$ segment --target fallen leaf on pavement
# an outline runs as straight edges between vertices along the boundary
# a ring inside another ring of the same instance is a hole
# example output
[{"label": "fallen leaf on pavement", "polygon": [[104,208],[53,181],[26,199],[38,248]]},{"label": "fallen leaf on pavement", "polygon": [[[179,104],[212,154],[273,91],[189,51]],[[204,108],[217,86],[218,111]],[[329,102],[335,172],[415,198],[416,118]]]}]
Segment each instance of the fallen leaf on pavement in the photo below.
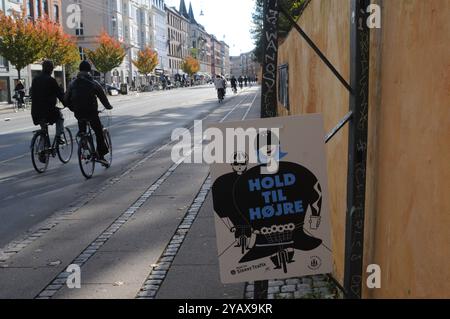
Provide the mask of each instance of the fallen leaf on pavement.
[{"label": "fallen leaf on pavement", "polygon": [[55,262],[51,262],[50,261],[49,266],[58,266],[63,262],[59,261],[53,261]]}]

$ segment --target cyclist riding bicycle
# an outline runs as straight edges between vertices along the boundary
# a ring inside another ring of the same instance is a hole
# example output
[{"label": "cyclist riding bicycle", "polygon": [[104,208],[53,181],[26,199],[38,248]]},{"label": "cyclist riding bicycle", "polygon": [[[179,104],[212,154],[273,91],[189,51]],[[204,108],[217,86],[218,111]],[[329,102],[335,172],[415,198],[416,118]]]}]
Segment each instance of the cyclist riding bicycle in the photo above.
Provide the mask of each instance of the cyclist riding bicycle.
[{"label": "cyclist riding bicycle", "polygon": [[215,81],[215,88],[217,91],[219,100],[223,100],[224,97],[226,92],[226,80],[219,75],[217,75]]},{"label": "cyclist riding bicycle", "polygon": [[230,79],[232,89],[234,93],[237,93],[237,80],[234,75],[233,77],[232,75],[231,81]]},{"label": "cyclist riding bicycle", "polygon": [[14,97],[16,98],[19,104],[19,108],[23,107],[25,102],[24,103],[25,91],[25,87],[22,82],[21,80],[18,80],[17,84],[14,89],[15,95]]},{"label": "cyclist riding bicycle", "polygon": [[92,78],[91,74],[92,68],[89,62],[83,60],[79,67],[79,73],[74,81],[70,85],[66,95],[66,102],[70,110],[75,113],[75,116],[78,121],[79,131],[78,136],[86,132],[86,119],[90,122],[91,126],[94,131],[96,136],[98,157],[97,161],[103,165],[109,165],[104,156],[110,152],[105,142],[103,131],[103,126],[99,117],[97,98],[98,98],[106,109],[111,110],[112,108],[104,91],[100,84]]},{"label": "cyclist riding bicycle", "polygon": [[32,91],[30,88],[30,95],[32,99],[32,110],[31,112],[34,125],[40,125],[42,129],[48,124],[52,125],[56,123],[56,130],[57,142],[61,145],[66,144],[61,136],[64,132],[64,118],[60,109],[56,107],[57,103],[57,98],[65,107],[64,93],[63,91],[55,79],[51,76],[53,72],[54,68],[53,62],[49,60],[45,60],[42,64],[42,73],[33,79],[32,86]]},{"label": "cyclist riding bicycle", "polygon": [[243,88],[243,83],[244,79],[241,75],[238,79],[240,89],[242,90]]}]

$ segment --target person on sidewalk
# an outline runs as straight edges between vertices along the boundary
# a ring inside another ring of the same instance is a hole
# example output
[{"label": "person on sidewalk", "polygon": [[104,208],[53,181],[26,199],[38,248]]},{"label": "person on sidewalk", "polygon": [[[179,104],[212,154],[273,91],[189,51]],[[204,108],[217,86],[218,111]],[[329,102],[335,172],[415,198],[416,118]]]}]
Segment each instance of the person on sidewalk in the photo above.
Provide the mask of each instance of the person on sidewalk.
[{"label": "person on sidewalk", "polygon": [[103,127],[99,117],[97,98],[98,98],[106,109],[111,110],[113,108],[110,104],[106,95],[103,89],[99,83],[93,79],[90,73],[92,68],[89,62],[83,60],[79,67],[79,73],[74,81],[70,85],[66,95],[66,102],[70,110],[75,113],[75,116],[78,121],[79,131],[79,135],[86,132],[86,122],[82,120],[88,120],[95,133],[97,144],[98,162],[104,165],[109,165],[104,156],[109,153],[109,151],[104,138]]},{"label": "person on sidewalk", "polygon": [[64,118],[59,108],[57,108],[57,98],[65,107],[64,92],[52,75],[54,68],[53,62],[49,60],[45,60],[42,64],[42,73],[33,79],[32,84],[32,89],[30,89],[30,94],[32,101],[32,109],[31,113],[34,125],[40,125],[42,129],[48,124],[52,125],[56,123],[56,133],[58,144],[66,144],[61,136],[64,132]]}]

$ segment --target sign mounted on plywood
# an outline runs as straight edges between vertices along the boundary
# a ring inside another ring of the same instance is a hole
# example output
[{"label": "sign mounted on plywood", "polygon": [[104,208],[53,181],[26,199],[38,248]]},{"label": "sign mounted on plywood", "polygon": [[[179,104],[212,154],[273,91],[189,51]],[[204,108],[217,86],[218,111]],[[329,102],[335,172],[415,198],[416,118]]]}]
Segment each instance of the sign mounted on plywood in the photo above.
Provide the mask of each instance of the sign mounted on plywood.
[{"label": "sign mounted on plywood", "polygon": [[[332,272],[331,237],[329,210],[323,120],[321,115],[294,116],[232,123],[223,123],[215,126],[228,139],[231,135],[230,130],[248,134],[244,137],[235,134],[238,141],[243,138],[244,143],[238,142],[228,163],[212,165],[213,195],[218,248],[222,283],[231,283],[277,279],[328,273]],[[227,140],[227,147],[235,143]]]}]

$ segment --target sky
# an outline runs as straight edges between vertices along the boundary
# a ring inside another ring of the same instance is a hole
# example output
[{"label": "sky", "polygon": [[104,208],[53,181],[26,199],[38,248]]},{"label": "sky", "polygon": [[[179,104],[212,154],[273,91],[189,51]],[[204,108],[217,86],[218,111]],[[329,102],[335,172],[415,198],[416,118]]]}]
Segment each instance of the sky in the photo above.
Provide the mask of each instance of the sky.
[{"label": "sky", "polygon": [[[252,14],[255,2],[254,0],[184,0],[189,11],[189,2],[192,2],[195,17],[198,23],[202,24],[208,33],[215,35],[220,40],[224,40],[230,47],[230,56],[236,56],[253,50],[254,46],[250,31],[252,27]],[[165,0],[167,6],[173,6],[179,9],[180,0]],[[203,9],[204,16],[199,15]]]}]

